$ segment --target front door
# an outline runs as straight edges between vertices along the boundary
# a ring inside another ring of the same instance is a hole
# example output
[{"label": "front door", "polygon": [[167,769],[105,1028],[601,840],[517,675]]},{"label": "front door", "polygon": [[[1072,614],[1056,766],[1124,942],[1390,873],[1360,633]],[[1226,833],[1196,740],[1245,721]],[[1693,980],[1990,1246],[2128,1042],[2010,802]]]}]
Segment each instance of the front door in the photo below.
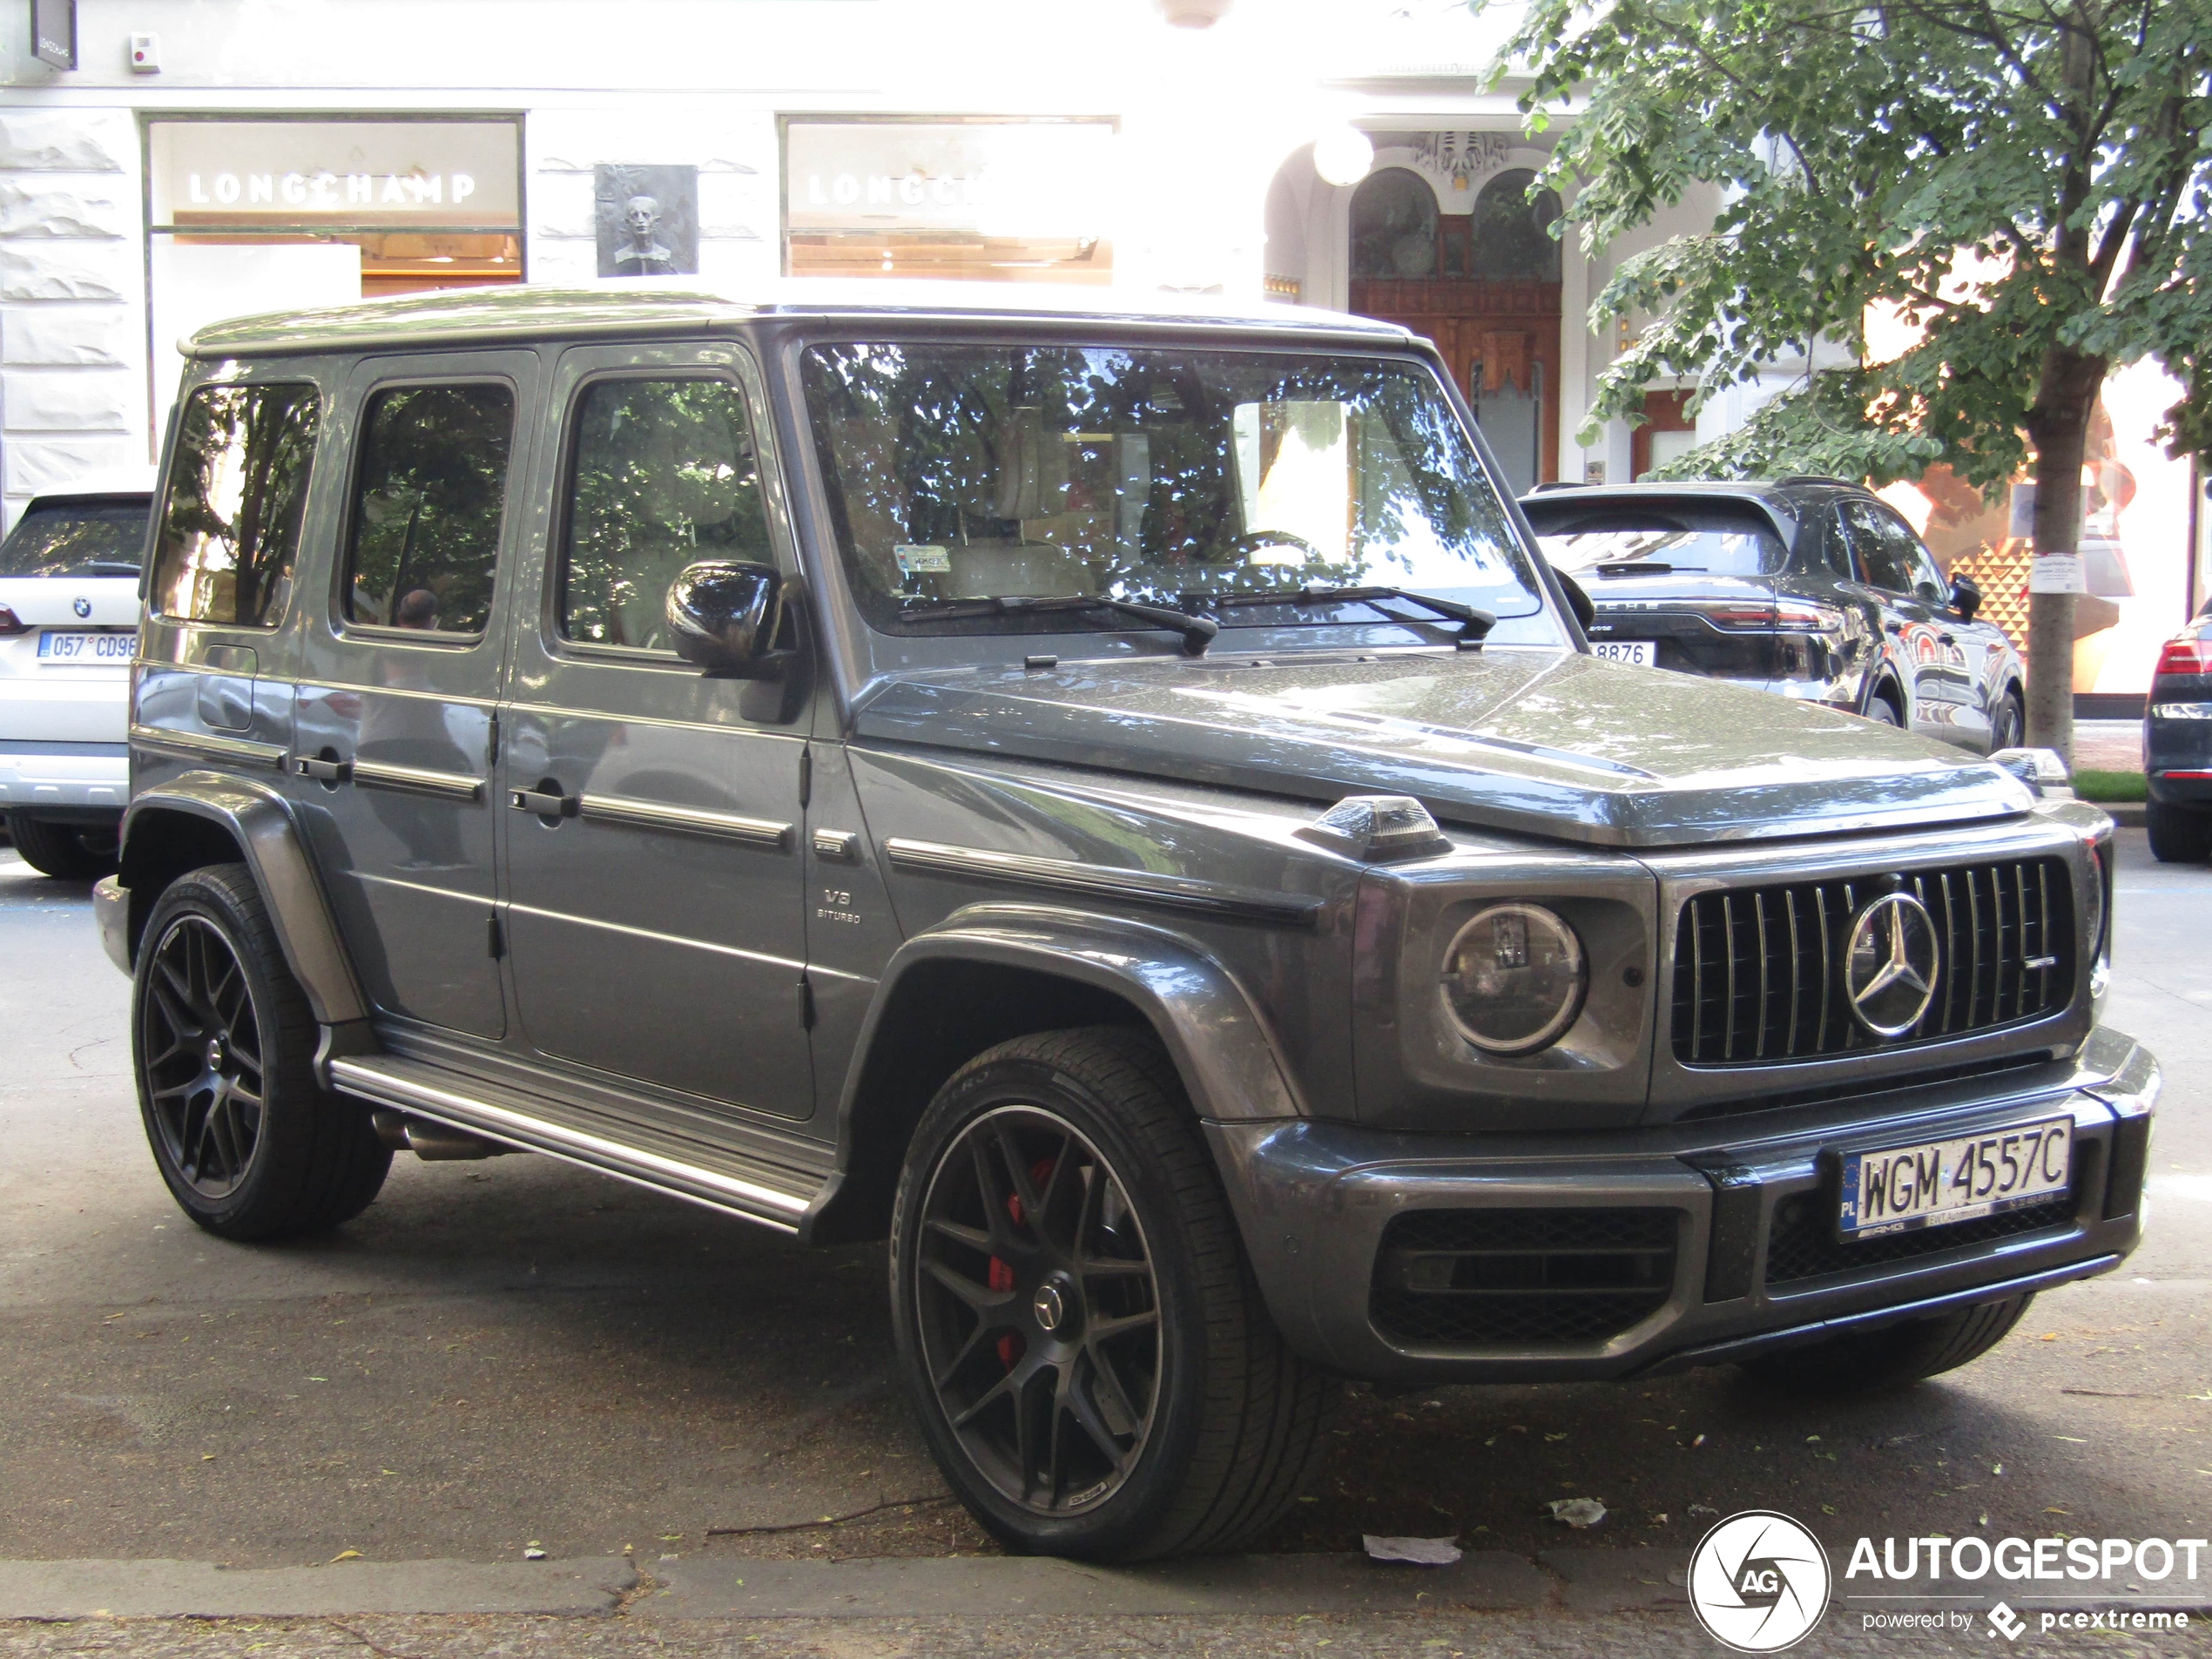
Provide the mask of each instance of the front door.
[{"label": "front door", "polygon": [[1919,734],[1948,742],[1986,746],[1986,721],[1975,730],[1976,709],[1964,678],[1966,653],[1960,643],[1964,626],[1947,608],[1935,567],[1909,526],[1885,505],[1861,500],[1844,502],[1839,509],[1861,580],[1880,604],[1894,661],[1911,682],[1910,727]]},{"label": "front door", "polygon": [[490,353],[428,360],[372,359],[347,392],[351,441],[330,628],[310,627],[298,693],[293,786],[367,990],[379,1010],[480,1037],[502,1037],[507,1022],[493,934],[496,824],[492,792],[492,719],[499,689],[506,545],[513,536],[509,490],[528,471],[516,412],[536,406],[540,361],[531,353]]},{"label": "front door", "polygon": [[555,377],[553,406],[564,411],[542,606],[518,624],[502,747],[500,812],[506,837],[508,943],[521,1021],[529,1044],[544,1055],[706,1105],[802,1117],[812,1114],[812,1076],[804,1015],[801,825],[803,714],[786,706],[781,686],[705,678],[670,649],[664,597],[676,576],[698,560],[744,560],[792,567],[772,540],[752,435],[758,382],[733,346],[584,347],[564,354]]}]

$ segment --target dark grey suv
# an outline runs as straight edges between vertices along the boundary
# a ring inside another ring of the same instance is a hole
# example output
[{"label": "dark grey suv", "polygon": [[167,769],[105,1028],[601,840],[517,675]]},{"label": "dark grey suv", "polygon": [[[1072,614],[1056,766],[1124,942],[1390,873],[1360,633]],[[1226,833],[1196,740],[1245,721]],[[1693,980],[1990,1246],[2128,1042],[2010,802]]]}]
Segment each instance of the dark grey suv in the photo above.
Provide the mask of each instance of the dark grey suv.
[{"label": "dark grey suv", "polygon": [[1622,660],[1730,680],[1850,711],[1984,753],[2003,751],[2023,742],[2025,667],[2004,631],[1976,617],[1983,597],[1970,579],[1946,582],[1923,542],[1898,514],[1863,486],[1805,476],[1773,482],[1702,482],[1543,490],[1521,503],[1548,559],[1584,587],[1596,613],[1588,631],[1595,650]]},{"label": "dark grey suv", "polygon": [[1592,657],[1433,351],[1394,327],[1278,307],[1242,315],[1019,308],[998,292],[854,285],[723,299],[658,291],[442,295],[213,327],[192,342],[152,544],[121,873],[95,889],[105,943],[134,977],[134,1061],[155,1167],[197,1224],[233,1238],[339,1224],[373,1200],[393,1154],[549,1153],[816,1244],[886,1238],[899,1359],[921,1426],[954,1491],[1011,1548],[1112,1559],[1234,1547],[1281,1514],[1318,1453],[1339,1378],[1408,1384],[1616,1377],[1733,1362],[1786,1389],[1892,1386],[1965,1363],[2003,1338],[2039,1289],[2110,1270],[2134,1246],[2156,1067],[2097,1017],[2109,941],[2110,819],[1993,765],[1827,710]]}]

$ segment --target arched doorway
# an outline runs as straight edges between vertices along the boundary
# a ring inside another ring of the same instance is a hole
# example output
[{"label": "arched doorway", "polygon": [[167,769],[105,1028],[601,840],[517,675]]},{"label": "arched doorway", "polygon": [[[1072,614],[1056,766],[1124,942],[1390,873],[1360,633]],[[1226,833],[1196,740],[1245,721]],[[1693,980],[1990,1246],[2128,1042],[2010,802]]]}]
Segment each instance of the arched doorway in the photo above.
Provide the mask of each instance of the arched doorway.
[{"label": "arched doorway", "polygon": [[1408,168],[1386,166],[1361,183],[1350,205],[1350,310],[1402,324],[1434,341],[1474,406],[1516,493],[1558,476],[1559,447],[1557,408],[1561,315],[1561,245],[1548,232],[1561,211],[1557,196],[1548,189],[1528,199],[1536,175],[1528,168],[1512,168],[1493,176],[1466,214],[1442,213],[1426,179]]}]

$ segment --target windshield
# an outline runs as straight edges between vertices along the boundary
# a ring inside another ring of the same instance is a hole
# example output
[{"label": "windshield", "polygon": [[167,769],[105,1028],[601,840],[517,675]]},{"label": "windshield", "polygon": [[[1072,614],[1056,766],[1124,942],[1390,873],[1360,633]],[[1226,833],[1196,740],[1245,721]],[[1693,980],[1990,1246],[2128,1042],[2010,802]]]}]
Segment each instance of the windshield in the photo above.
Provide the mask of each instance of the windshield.
[{"label": "windshield", "polygon": [[1608,567],[1664,565],[1669,570],[1744,577],[1775,576],[1788,563],[1787,549],[1770,527],[1755,520],[1732,516],[1711,517],[1676,514],[1626,516],[1615,512],[1553,526],[1538,520],[1538,543],[1554,568],[1572,573],[1606,574]]},{"label": "windshield", "polygon": [[[1228,351],[887,342],[814,346],[803,357],[804,389],[845,563],[863,613],[875,628],[903,633],[1123,630],[1143,625],[1103,607],[990,611],[974,601],[1103,596],[1216,614],[1224,627],[1387,624],[1375,604],[1300,594],[1310,588],[1393,585],[1480,607],[1501,619],[1493,639],[1558,643],[1525,552],[1443,393],[1426,370],[1399,361]],[[1451,637],[1459,624],[1401,604],[1402,626],[1423,641]]]},{"label": "windshield", "polygon": [[150,512],[150,502],[145,496],[34,503],[0,546],[0,577],[73,578],[108,576],[134,577],[138,574]]}]

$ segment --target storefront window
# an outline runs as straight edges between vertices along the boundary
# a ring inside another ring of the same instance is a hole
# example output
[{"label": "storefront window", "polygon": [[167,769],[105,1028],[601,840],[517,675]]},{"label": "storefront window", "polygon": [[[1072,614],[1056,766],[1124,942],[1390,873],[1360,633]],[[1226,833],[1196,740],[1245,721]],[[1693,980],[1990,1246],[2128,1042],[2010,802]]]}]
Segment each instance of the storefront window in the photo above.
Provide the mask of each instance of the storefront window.
[{"label": "storefront window", "polygon": [[1111,184],[1116,135],[1112,123],[1095,120],[820,120],[795,118],[785,123],[786,269],[789,274],[984,280],[1103,284],[1112,280]]}]

